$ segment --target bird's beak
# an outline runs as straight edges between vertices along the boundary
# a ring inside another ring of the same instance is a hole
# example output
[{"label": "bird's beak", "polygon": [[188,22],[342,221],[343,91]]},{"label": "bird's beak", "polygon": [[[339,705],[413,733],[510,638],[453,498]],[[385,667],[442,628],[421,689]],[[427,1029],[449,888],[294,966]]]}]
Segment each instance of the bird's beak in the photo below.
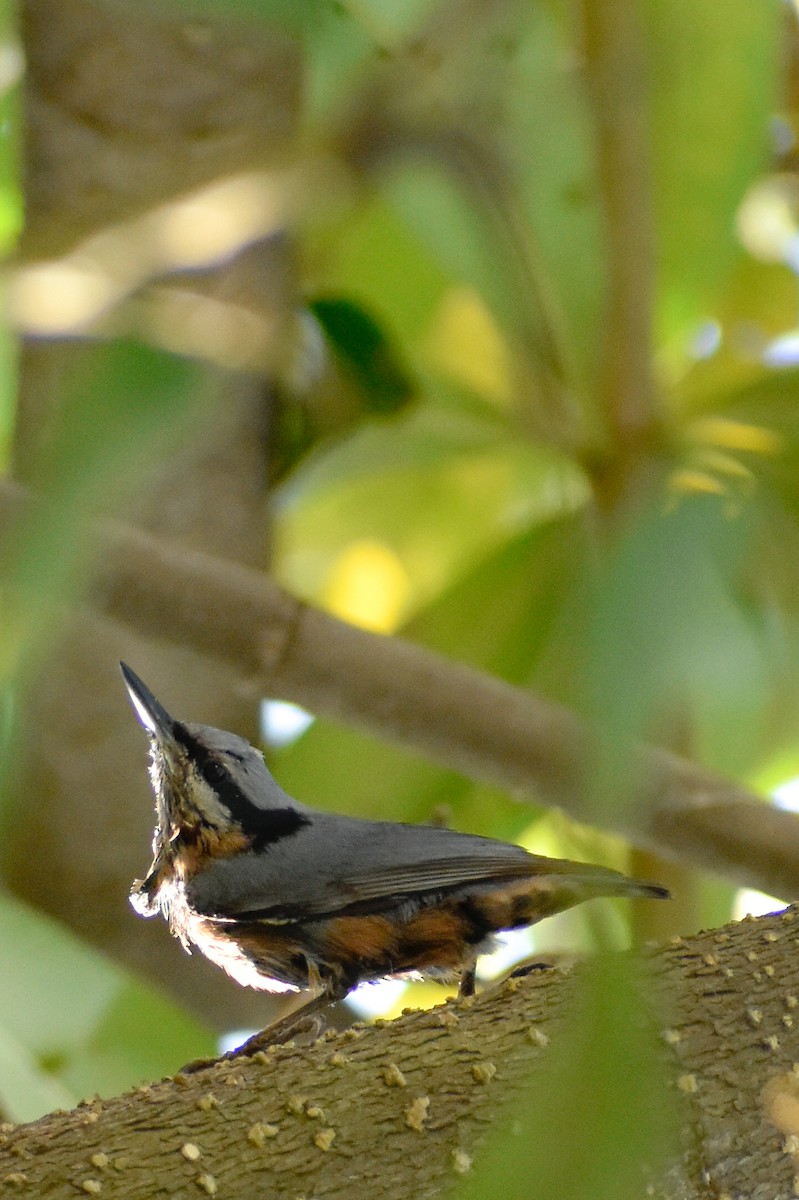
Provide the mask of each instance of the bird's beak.
[{"label": "bird's beak", "polygon": [[147,732],[162,744],[173,744],[175,740],[174,733],[175,722],[159,702],[135,673],[122,661],[120,667],[132,704],[141,723]]}]

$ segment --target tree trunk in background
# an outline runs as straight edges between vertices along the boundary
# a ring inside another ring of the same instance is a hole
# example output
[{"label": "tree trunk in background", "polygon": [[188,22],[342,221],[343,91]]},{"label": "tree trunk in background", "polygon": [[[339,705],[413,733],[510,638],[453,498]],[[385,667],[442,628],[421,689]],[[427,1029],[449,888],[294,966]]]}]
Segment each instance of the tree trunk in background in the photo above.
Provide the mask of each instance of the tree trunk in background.
[{"label": "tree trunk in background", "polygon": [[[166,17],[145,5],[31,0],[23,8],[27,62],[27,227],[21,253],[28,260],[62,255],[92,233],[230,172],[269,165],[280,158],[295,127],[299,98],[299,60],[291,41],[268,38],[263,29]],[[144,924],[131,914],[126,897],[130,881],[147,867],[153,810],[146,778],[146,745],[127,705],[116,662],[125,657],[179,715],[227,727],[257,739],[257,708],[220,666],[174,647],[142,641],[120,626],[90,615],[73,622],[24,700],[17,803],[22,814],[3,853],[6,880],[21,897],[65,920],[82,935],[170,987],[200,1015],[219,1026],[263,1024],[268,1010],[262,997],[234,988],[209,964],[178,953],[161,922]],[[270,396],[268,380],[207,368],[207,385],[219,397],[212,428],[202,427],[177,457],[166,458],[133,515],[142,525],[183,545],[263,568],[267,541],[265,522]],[[88,351],[78,340],[29,344],[24,347],[15,457],[16,474],[26,479],[64,376]],[[292,317],[292,281],[286,245],[275,239],[255,247],[202,283],[205,290],[232,292],[269,317],[278,333]]]}]

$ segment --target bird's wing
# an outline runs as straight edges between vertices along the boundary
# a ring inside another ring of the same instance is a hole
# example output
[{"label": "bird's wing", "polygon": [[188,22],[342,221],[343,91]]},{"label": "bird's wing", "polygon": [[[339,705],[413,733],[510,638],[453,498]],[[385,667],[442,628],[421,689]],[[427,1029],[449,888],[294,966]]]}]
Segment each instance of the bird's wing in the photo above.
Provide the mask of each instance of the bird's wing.
[{"label": "bird's wing", "polygon": [[515,845],[444,829],[359,820],[314,813],[312,823],[264,852],[243,854],[214,864],[190,881],[187,890],[191,904],[206,915],[273,920],[297,920],[354,911],[365,912],[415,896],[446,891],[470,883],[487,883],[543,873],[553,860],[539,859]]}]

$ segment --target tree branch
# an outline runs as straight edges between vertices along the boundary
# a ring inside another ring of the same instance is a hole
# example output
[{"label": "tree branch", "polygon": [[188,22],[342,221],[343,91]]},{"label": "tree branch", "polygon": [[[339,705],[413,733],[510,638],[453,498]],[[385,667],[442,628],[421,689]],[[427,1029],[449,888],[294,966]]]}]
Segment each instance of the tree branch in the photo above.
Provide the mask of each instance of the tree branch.
[{"label": "tree branch", "polygon": [[[371,1027],[326,1036],[307,1048],[276,1047],[254,1059],[217,1065],[200,1073],[143,1087],[111,1101],[89,1101],[70,1113],[56,1113],[28,1125],[0,1129],[0,1182],[43,1200],[57,1200],[83,1193],[133,1200],[150,1200],[157,1180],[158,1194],[218,1194],[229,1200],[260,1194],[269,1179],[270,1195],[351,1195],[353,1168],[383,1200],[439,1196],[480,1161],[481,1143],[503,1119],[504,1102],[524,1095],[526,1104],[547,1105],[541,1089],[552,1085],[542,1073],[576,1030],[562,1021],[581,986],[583,967],[569,974],[554,970],[511,981],[472,1002],[449,1004]],[[681,939],[645,956],[645,1009],[665,988],[670,1008],[667,1027],[658,1024],[664,1069],[682,1120],[679,1158],[652,1184],[658,1200],[695,1200],[708,1195],[792,1197],[799,1140],[799,1084],[792,1064],[799,1059],[797,909]]]},{"label": "tree branch", "polygon": [[[100,524],[100,546],[87,599],[98,611],[146,635],[158,637],[223,661],[244,679],[255,695],[280,697],[420,753],[449,768],[564,810],[576,818],[616,832],[646,848],[723,874],[729,879],[785,898],[799,893],[799,820],[728,781],[661,750],[643,747],[637,755],[637,779],[631,804],[591,811],[592,740],[589,731],[572,713],[533,694],[399,638],[386,638],[354,627],[301,602],[257,571],[162,541],[118,522]],[[0,531],[7,530],[27,505],[23,492],[7,481],[0,485]]]},{"label": "tree branch", "polygon": [[604,338],[605,358],[602,385],[603,408],[611,431],[620,445],[639,442],[653,421],[654,389],[652,374],[652,307],[654,288],[654,235],[652,223],[644,54],[644,40],[640,28],[640,14],[635,0],[584,0],[581,7],[585,52],[593,109],[608,267],[608,297]]}]

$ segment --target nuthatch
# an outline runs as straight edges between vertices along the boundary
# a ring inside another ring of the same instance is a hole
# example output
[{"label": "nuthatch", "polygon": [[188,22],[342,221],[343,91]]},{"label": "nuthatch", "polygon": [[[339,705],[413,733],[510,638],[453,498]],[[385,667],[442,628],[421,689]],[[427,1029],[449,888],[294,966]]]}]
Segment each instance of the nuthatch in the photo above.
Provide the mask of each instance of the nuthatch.
[{"label": "nuthatch", "polygon": [[134,708],[151,741],[151,780],[157,803],[152,864],[145,879],[133,883],[130,902],[142,916],[161,912],[187,951],[193,944],[241,984],[271,992],[312,991],[312,997],[299,1014],[307,1015],[346,995],[360,983],[393,976],[423,975],[460,980],[461,995],[473,993],[476,957],[490,949],[493,934],[532,924],[590,898],[601,896],[668,897],[665,887],[635,880],[608,868],[532,855],[517,845],[440,828],[354,818],[310,809],[284,792],[267,769],[262,754],[239,735],[173,719],[129,667],[120,665]]}]

